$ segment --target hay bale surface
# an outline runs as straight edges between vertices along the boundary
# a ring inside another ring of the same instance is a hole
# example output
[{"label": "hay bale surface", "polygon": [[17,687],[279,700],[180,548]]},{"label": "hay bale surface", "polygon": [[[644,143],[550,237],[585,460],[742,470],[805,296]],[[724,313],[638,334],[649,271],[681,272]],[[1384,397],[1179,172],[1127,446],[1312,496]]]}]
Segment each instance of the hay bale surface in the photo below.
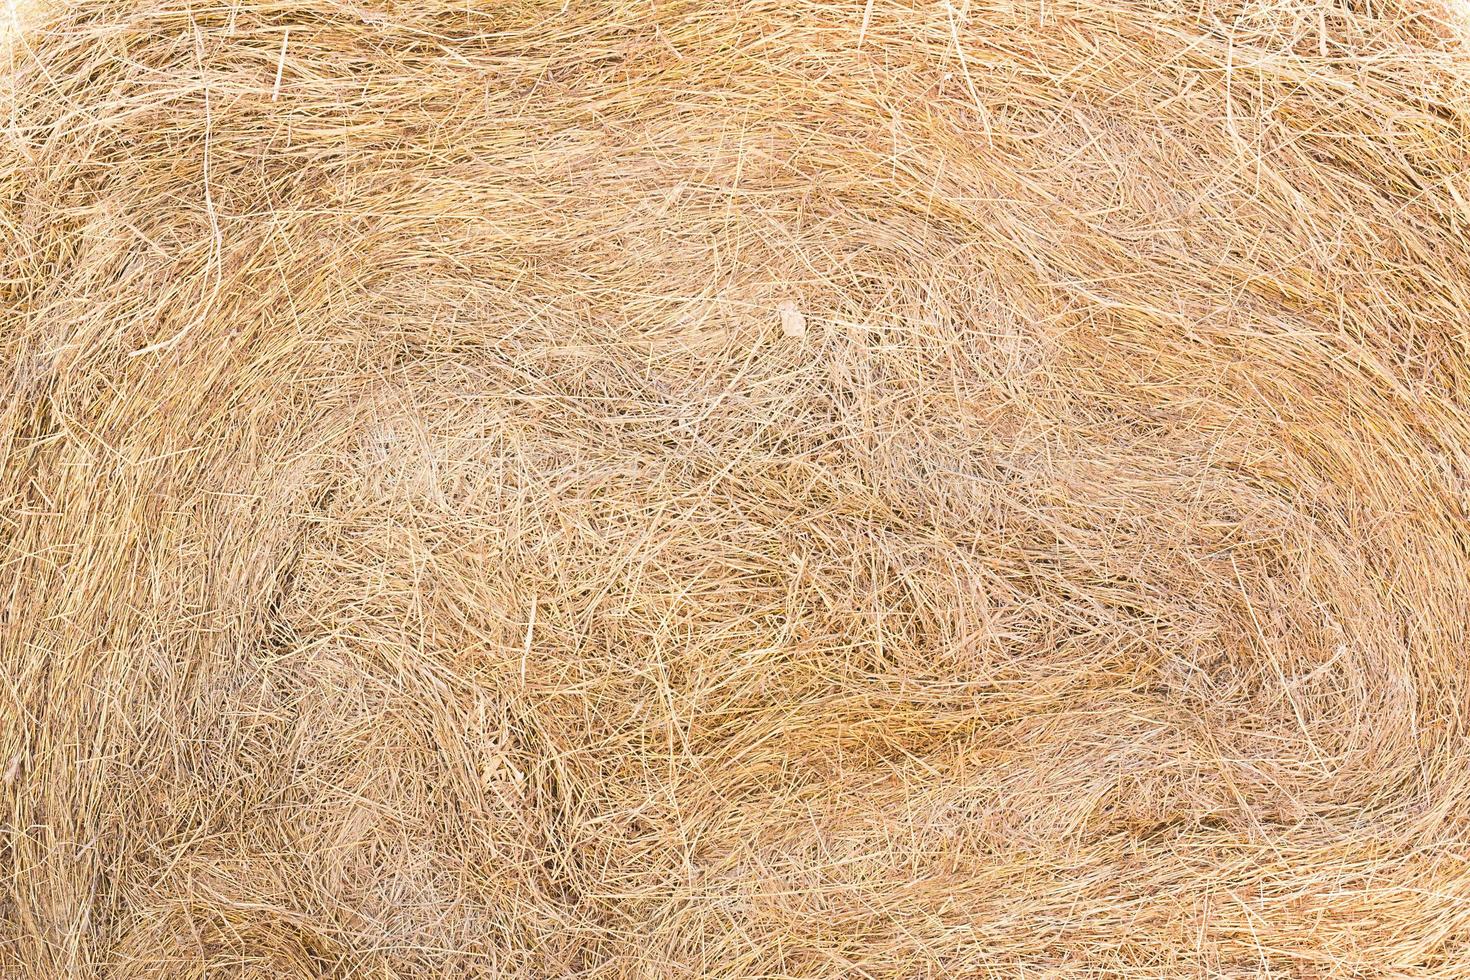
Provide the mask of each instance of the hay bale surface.
[{"label": "hay bale surface", "polygon": [[260,0],[87,0],[41,12],[10,47],[0,154],[0,968],[4,978],[817,977],[1470,977],[1470,251],[1470,56],[1449,12],[1388,0],[811,0]]}]

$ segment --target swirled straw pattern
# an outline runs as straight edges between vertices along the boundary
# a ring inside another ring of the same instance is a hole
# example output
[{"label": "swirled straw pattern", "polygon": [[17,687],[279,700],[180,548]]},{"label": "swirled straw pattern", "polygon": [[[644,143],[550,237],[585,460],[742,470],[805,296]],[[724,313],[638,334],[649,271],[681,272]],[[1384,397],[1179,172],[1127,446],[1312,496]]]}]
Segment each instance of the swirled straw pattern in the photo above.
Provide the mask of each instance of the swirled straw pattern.
[{"label": "swirled straw pattern", "polygon": [[1470,955],[1470,59],[1456,11],[1394,0],[81,0],[17,14],[0,91],[0,976],[22,980],[804,977],[1469,978]]}]

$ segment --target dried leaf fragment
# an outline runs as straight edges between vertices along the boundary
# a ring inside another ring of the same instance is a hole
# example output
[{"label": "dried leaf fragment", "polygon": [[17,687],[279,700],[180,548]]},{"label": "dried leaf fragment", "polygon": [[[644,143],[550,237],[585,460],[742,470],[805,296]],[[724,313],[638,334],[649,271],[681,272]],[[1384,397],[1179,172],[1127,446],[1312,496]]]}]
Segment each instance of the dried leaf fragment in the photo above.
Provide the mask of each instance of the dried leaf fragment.
[{"label": "dried leaf fragment", "polygon": [[783,300],[776,307],[780,320],[783,334],[789,337],[798,338],[803,337],[806,332],[806,321],[804,316],[794,300]]}]

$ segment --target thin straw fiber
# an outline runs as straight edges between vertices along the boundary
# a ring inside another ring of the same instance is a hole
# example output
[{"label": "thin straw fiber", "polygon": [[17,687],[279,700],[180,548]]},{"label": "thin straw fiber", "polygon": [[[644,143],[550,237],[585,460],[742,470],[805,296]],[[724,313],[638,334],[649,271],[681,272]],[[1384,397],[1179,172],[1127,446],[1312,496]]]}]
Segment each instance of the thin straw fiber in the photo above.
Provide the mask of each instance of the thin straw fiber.
[{"label": "thin straw fiber", "polygon": [[30,0],[4,3],[0,82],[0,976],[9,980],[409,980],[413,978],[1470,978],[1470,12],[1422,0]]}]

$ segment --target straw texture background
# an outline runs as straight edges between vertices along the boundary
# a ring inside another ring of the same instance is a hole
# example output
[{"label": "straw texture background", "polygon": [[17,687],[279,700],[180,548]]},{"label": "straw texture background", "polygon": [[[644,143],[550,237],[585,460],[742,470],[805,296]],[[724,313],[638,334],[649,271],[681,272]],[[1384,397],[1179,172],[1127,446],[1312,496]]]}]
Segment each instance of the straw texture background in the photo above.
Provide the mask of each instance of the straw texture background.
[{"label": "straw texture background", "polygon": [[1456,11],[1384,0],[455,0],[91,0],[25,14],[0,95],[0,976],[27,980],[171,978],[1470,977],[1470,62]]}]

